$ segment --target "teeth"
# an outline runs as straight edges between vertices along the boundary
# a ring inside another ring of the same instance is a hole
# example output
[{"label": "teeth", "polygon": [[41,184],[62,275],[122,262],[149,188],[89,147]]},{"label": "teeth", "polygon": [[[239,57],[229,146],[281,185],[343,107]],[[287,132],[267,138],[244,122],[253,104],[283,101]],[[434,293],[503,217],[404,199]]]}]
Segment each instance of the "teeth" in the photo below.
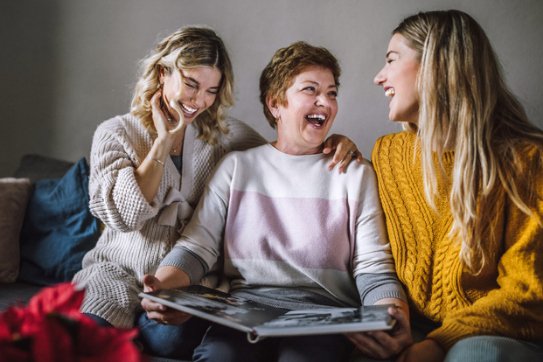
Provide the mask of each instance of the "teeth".
[{"label": "teeth", "polygon": [[182,103],[182,107],[189,113],[193,113],[197,111],[197,109],[189,107],[183,104]]},{"label": "teeth", "polygon": [[172,99],[169,103],[171,107],[177,111],[179,114],[181,110],[182,110],[190,114],[194,113],[198,110],[197,109],[189,107],[183,104],[176,102],[173,100]]},{"label": "teeth", "polygon": [[310,114],[312,115],[308,115],[307,118],[313,119],[321,121],[324,121],[325,120],[325,116],[320,114]]},{"label": "teeth", "polygon": [[326,119],[326,116],[322,114],[310,114],[305,117],[307,121],[314,125],[319,126],[319,127],[323,125]]},{"label": "teeth", "polygon": [[385,92],[385,96],[387,97],[391,97],[395,95],[395,91],[394,88],[388,88]]}]

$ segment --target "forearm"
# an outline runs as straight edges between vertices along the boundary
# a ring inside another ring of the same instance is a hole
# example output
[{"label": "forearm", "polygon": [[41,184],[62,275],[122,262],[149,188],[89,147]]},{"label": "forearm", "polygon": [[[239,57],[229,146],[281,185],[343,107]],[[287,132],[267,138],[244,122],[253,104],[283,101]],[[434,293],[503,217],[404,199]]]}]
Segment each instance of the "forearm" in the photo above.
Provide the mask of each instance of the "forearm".
[{"label": "forearm", "polygon": [[114,229],[123,232],[128,232],[140,229],[147,220],[155,216],[159,210],[153,205],[149,204],[142,193],[135,176],[134,160],[130,156],[135,150],[125,150],[124,144],[129,140],[112,136],[117,134],[118,130],[100,127],[96,133],[92,149],[89,182],[89,208],[93,215],[98,218],[105,224]]},{"label": "forearm", "polygon": [[162,261],[159,267],[159,270],[164,267],[168,267],[184,271],[188,279],[189,284],[194,284],[200,281],[208,270],[206,263],[192,252],[185,248],[180,246],[176,246],[168,253]]},{"label": "forearm", "polygon": [[171,138],[156,138],[149,152],[143,161],[135,171],[135,178],[144,196],[148,203],[151,203],[156,195],[163,175],[167,158],[169,155],[172,144]]},{"label": "forearm", "polygon": [[190,279],[187,273],[183,270],[176,267],[170,266],[161,266],[156,270],[155,276],[160,282],[161,288],[166,289],[176,288],[188,286],[190,285]]}]

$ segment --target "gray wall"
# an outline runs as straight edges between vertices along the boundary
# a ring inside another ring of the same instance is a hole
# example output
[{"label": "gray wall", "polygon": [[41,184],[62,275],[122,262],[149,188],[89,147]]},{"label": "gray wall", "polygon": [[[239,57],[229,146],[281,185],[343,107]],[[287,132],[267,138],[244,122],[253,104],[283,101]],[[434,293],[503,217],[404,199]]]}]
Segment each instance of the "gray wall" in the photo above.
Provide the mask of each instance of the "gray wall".
[{"label": "gray wall", "polygon": [[74,161],[88,154],[94,129],[104,119],[127,112],[136,75],[138,60],[144,57],[156,41],[181,26],[191,24],[206,24],[213,27],[222,35],[232,56],[235,70],[237,104],[229,113],[248,122],[269,139],[275,136],[265,121],[258,99],[258,75],[276,49],[299,39],[327,47],[340,59],[343,70],[339,112],[333,131],[346,134],[355,140],[365,155],[369,157],[375,138],[400,128],[387,120],[387,102],[381,89],[372,84],[373,77],[383,64],[390,31],[404,17],[421,10],[457,8],[466,11],[476,18],[485,29],[501,60],[509,84],[526,108],[533,122],[543,128],[542,73],[543,0],[514,1],[510,0],[334,0],[193,0],[3,0],[0,5],[0,42],[2,49],[0,60],[0,176],[12,175],[22,154],[38,153]]}]

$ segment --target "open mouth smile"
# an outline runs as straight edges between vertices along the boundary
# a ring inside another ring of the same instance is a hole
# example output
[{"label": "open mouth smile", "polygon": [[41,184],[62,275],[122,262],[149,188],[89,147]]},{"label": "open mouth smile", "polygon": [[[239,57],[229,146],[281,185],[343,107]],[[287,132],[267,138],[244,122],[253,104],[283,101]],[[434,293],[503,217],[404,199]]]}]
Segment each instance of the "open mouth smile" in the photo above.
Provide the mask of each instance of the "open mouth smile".
[{"label": "open mouth smile", "polygon": [[395,89],[391,87],[390,88],[386,88],[385,91],[385,96],[387,97],[391,97],[395,95]]},{"label": "open mouth smile", "polygon": [[188,114],[186,115],[191,115],[195,114],[198,110],[197,108],[193,108],[185,105],[183,104],[181,104],[181,108],[183,109],[184,113]]},{"label": "open mouth smile", "polygon": [[327,118],[327,116],[323,114],[308,114],[310,115],[306,115],[305,118],[309,123],[318,128],[322,127],[325,122]]},{"label": "open mouth smile", "polygon": [[182,103],[178,103],[173,100],[172,99],[169,103],[171,107],[177,111],[179,111],[179,109],[189,118],[193,116],[197,113],[198,109],[190,107]]}]

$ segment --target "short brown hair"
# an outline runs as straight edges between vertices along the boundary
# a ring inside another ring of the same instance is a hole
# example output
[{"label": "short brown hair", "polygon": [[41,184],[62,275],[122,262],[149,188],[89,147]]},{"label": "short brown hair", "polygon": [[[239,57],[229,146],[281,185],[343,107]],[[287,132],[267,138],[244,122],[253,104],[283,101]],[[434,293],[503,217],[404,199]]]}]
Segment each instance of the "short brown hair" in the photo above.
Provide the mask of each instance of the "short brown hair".
[{"label": "short brown hair", "polygon": [[276,100],[283,104],[286,104],[285,94],[287,89],[291,86],[294,78],[303,71],[303,69],[309,66],[319,66],[328,69],[332,72],[336,86],[339,86],[339,79],[341,71],[339,64],[334,55],[324,47],[316,47],[302,41],[298,41],[286,47],[278,49],[262,72],[260,78],[260,100],[263,106],[264,113],[268,121],[272,128],[276,126],[275,118],[271,113],[267,105],[267,99],[271,98]]}]

